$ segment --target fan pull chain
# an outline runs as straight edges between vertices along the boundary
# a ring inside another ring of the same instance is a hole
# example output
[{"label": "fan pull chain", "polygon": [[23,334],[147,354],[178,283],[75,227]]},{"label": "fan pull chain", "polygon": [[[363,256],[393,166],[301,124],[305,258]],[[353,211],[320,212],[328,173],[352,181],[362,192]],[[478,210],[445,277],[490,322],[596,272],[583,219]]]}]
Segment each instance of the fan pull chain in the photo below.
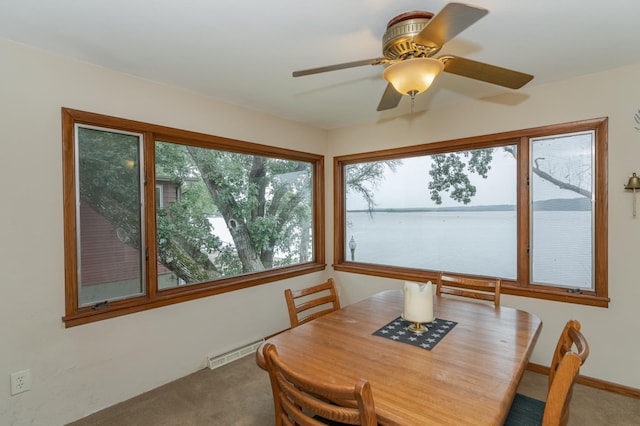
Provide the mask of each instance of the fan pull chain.
[{"label": "fan pull chain", "polygon": [[411,112],[412,114],[414,110],[415,96],[418,93],[415,91],[410,91],[408,94],[410,95],[411,101]]}]

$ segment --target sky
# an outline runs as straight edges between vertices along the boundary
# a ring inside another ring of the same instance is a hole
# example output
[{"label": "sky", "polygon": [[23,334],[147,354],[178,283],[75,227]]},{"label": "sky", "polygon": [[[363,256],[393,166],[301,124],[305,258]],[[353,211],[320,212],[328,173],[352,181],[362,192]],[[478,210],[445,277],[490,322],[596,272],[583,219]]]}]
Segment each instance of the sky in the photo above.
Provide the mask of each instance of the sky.
[{"label": "sky", "polygon": [[[442,204],[438,206],[430,198],[428,183],[431,179],[428,173],[430,166],[430,162],[427,157],[404,158],[395,173],[386,168],[384,181],[380,183],[375,193],[376,208],[404,208],[460,206],[461,204],[449,198],[447,194],[442,194]],[[487,180],[475,175],[471,175],[470,180],[477,187],[477,192],[470,205],[509,204],[515,204],[515,169],[516,161],[508,154],[499,150],[494,156]],[[350,193],[347,199],[348,209],[366,209],[366,204],[358,195]]]},{"label": "sky", "polygon": [[[380,183],[375,193],[376,208],[406,208],[464,206],[450,198],[446,193],[442,193],[442,204],[438,206],[431,200],[428,187],[430,163],[427,156],[402,159],[402,165],[394,172],[386,169],[384,181]],[[476,187],[477,191],[469,206],[504,204],[516,204],[516,160],[508,153],[500,149],[495,149],[487,180],[473,173],[469,178]],[[568,167],[576,168],[575,162],[580,162],[582,158],[590,158],[590,139],[584,156],[576,156],[576,147],[585,145],[585,138],[573,139],[578,146],[564,142],[550,144],[548,139],[545,146],[539,145],[536,158],[544,156],[547,165],[553,161],[557,164],[557,168]],[[579,195],[566,190],[562,190],[542,179],[534,177],[534,184],[537,200],[556,198],[575,198]],[[347,196],[347,210],[367,209],[366,203],[356,194],[350,192]],[[574,145],[567,151],[568,145]]]}]

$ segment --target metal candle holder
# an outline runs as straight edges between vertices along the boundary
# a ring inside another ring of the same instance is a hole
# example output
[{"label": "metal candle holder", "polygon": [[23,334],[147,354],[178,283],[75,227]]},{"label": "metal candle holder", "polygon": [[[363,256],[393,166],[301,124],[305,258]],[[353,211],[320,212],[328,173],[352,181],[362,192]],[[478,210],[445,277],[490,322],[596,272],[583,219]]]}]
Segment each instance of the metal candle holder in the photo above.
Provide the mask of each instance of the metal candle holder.
[{"label": "metal candle holder", "polygon": [[414,333],[418,334],[422,334],[428,332],[428,329],[423,323],[419,322],[413,322],[409,327],[408,325],[407,330]]}]

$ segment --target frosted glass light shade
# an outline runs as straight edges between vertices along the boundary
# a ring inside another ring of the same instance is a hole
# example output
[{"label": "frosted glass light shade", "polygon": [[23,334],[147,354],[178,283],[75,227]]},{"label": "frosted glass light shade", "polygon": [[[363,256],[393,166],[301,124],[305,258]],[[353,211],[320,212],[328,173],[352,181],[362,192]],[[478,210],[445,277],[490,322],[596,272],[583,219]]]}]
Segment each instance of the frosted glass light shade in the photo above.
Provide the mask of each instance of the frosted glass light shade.
[{"label": "frosted glass light shade", "polygon": [[383,73],[383,78],[393,85],[398,92],[404,95],[414,96],[428,89],[434,80],[444,68],[443,63],[437,59],[427,58],[413,58],[392,64],[385,69]]}]

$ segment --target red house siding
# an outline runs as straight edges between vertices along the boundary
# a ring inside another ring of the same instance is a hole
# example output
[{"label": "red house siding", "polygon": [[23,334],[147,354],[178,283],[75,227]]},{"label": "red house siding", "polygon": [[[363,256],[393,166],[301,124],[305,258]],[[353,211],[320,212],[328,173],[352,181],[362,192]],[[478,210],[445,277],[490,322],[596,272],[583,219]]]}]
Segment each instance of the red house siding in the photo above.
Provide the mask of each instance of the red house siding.
[{"label": "red house siding", "polygon": [[[138,250],[118,238],[115,227],[85,202],[80,202],[80,253],[80,279],[81,285],[89,285],[114,282],[126,280],[137,279],[141,278],[141,258]],[[172,183],[166,183],[162,185],[163,201],[164,207],[178,198],[179,187]],[[164,265],[158,263],[158,275],[172,273]]]},{"label": "red house siding", "polygon": [[141,262],[139,251],[120,241],[116,234],[116,229],[101,215],[85,202],[81,202],[80,207],[81,250],[80,277],[82,285],[90,285],[139,278],[141,274]]},{"label": "red house siding", "polygon": [[178,185],[172,183],[162,182],[157,183],[162,186],[163,202],[163,208],[167,206],[172,202],[178,200],[179,196],[178,194],[180,189]]}]

